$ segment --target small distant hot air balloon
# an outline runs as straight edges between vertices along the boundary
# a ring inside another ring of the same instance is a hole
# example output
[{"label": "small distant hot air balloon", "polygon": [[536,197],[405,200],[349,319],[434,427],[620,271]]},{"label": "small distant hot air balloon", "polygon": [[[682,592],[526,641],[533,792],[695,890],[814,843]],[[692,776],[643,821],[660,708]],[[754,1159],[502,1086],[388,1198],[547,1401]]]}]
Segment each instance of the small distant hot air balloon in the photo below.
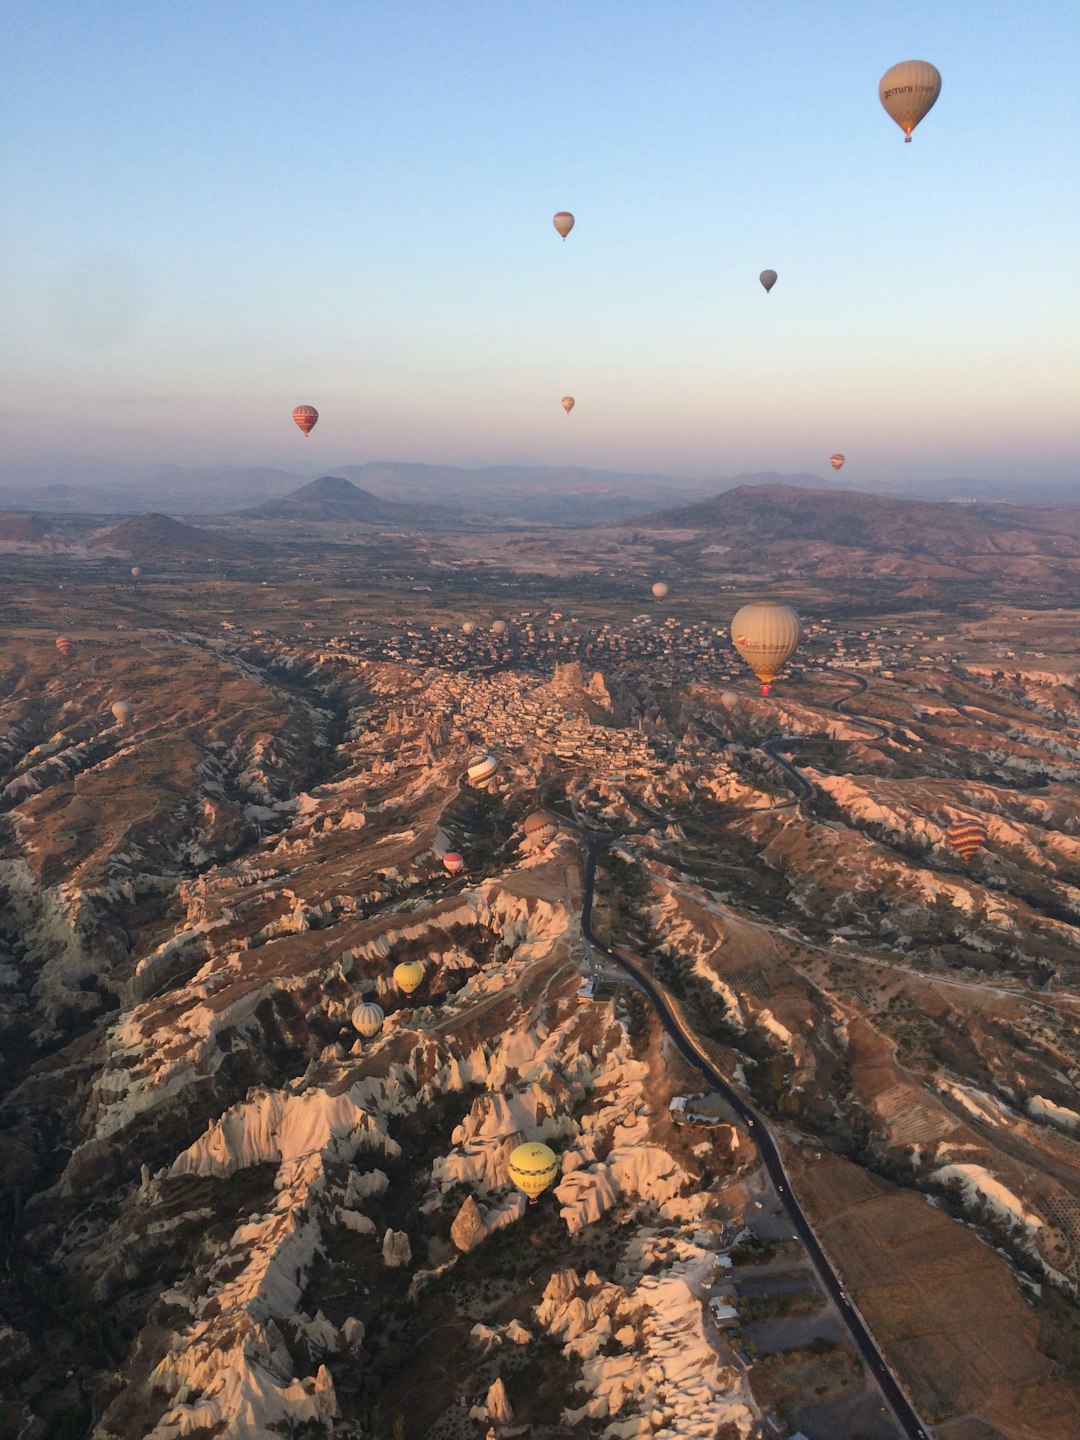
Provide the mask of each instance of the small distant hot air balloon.
[{"label": "small distant hot air balloon", "polygon": [[465,862],[463,857],[459,852],[453,851],[448,851],[443,857],[443,866],[450,875],[456,875],[462,872],[465,868]]},{"label": "small distant hot air balloon", "polygon": [[485,754],[477,757],[470,761],[467,768],[467,777],[470,783],[475,784],[483,782],[493,776],[498,767],[498,762],[495,757],[489,754]]},{"label": "small distant hot air balloon", "polygon": [[379,1033],[385,1018],[384,1010],[377,1004],[369,1001],[365,1001],[356,1006],[352,1013],[351,1019],[353,1026],[363,1038],[372,1038]]},{"label": "small distant hot air balloon", "polygon": [[903,130],[906,143],[910,143],[914,129],[934,105],[940,93],[942,80],[940,73],[934,65],[926,61],[912,60],[895,64],[883,75],[879,83],[879,98],[887,113]]},{"label": "small distant hot air balloon", "polygon": [[65,635],[59,635],[55,641],[55,647],[63,657],[67,657],[71,651],[73,643],[69,637]]},{"label": "small distant hot air balloon", "polygon": [[834,471],[838,472],[843,466],[845,462],[845,456],[839,453],[835,453],[830,456],[829,462]]},{"label": "small distant hot air balloon", "polygon": [[986,844],[988,839],[988,829],[984,823],[975,819],[958,819],[950,824],[946,832],[946,842],[960,854],[965,866],[976,852]]},{"label": "small distant hot air balloon", "polygon": [[508,1173],[511,1180],[528,1198],[530,1204],[535,1204],[539,1196],[552,1184],[559,1172],[558,1156],[545,1144],[538,1142],[526,1142],[516,1147],[511,1153],[508,1160]]},{"label": "small distant hot air balloon", "polygon": [[536,811],[529,814],[521,826],[526,839],[535,844],[547,844],[558,832],[558,825],[545,811]]},{"label": "small distant hot air balloon", "polygon": [[730,714],[737,706],[739,702],[739,697],[736,691],[726,690],[721,693],[720,700],[722,707]]},{"label": "small distant hot air balloon", "polygon": [[778,278],[777,272],[770,269],[761,271],[759,279],[767,294],[771,290],[776,283]]},{"label": "small distant hot air balloon", "polygon": [[553,223],[555,228],[561,237],[565,240],[575,224],[575,218],[572,213],[564,211],[559,211],[553,217]]},{"label": "small distant hot air balloon", "polygon": [[298,405],[292,413],[292,419],[307,437],[318,421],[318,411],[311,405]]},{"label": "small distant hot air balloon", "polygon": [[493,634],[501,636],[506,634],[508,629],[507,622],[501,619],[497,619],[491,624],[491,629]]},{"label": "small distant hot air balloon", "polygon": [[736,650],[762,683],[762,696],[768,696],[770,685],[776,674],[795,651],[801,637],[801,623],[797,614],[791,606],[774,601],[753,602],[741,608],[732,619],[731,637]]},{"label": "small distant hot air balloon", "polygon": [[474,634],[477,628],[475,622],[468,620],[462,624],[462,630],[465,635],[470,635]]},{"label": "small distant hot air balloon", "polygon": [[663,582],[655,582],[651,588],[651,592],[655,599],[661,601],[667,598],[669,591],[669,587],[667,583]]},{"label": "small distant hot air balloon", "polygon": [[562,398],[561,403],[562,407],[568,415],[575,406],[575,399],[571,396],[567,395]]},{"label": "small distant hot air balloon", "polygon": [[135,709],[133,703],[127,700],[118,700],[111,705],[111,713],[120,725],[129,725],[134,717]]},{"label": "small distant hot air balloon", "polygon": [[399,963],[393,971],[393,979],[399,990],[406,994],[411,994],[420,986],[424,977],[424,967],[422,963],[416,960]]},{"label": "small distant hot air balloon", "polygon": [[130,570],[131,578],[138,580],[141,576],[142,572],[140,566],[133,566]]}]

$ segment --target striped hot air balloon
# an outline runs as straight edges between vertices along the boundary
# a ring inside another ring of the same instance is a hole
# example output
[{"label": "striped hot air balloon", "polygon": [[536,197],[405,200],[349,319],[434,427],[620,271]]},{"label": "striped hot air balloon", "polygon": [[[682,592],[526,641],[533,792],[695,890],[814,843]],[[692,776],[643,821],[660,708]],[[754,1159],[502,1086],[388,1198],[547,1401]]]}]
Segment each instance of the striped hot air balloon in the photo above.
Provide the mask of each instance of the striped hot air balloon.
[{"label": "striped hot air balloon", "polygon": [[835,453],[830,456],[829,462],[834,471],[838,472],[843,466],[845,462],[845,456],[840,453]]},{"label": "striped hot air balloon", "polygon": [[465,867],[465,862],[463,857],[459,852],[453,851],[447,851],[443,857],[443,865],[446,871],[451,875],[456,875],[462,872]]},{"label": "striped hot air balloon", "polygon": [[293,420],[307,437],[319,419],[317,410],[312,405],[300,405],[295,407],[292,413]]},{"label": "striped hot air balloon", "polygon": [[65,635],[59,635],[55,641],[55,647],[63,657],[67,657],[71,651],[73,643],[69,637]]},{"label": "striped hot air balloon", "polygon": [[969,862],[976,852],[986,844],[988,839],[988,829],[984,823],[975,819],[957,819],[950,824],[946,832],[946,842],[959,853],[965,865]]}]

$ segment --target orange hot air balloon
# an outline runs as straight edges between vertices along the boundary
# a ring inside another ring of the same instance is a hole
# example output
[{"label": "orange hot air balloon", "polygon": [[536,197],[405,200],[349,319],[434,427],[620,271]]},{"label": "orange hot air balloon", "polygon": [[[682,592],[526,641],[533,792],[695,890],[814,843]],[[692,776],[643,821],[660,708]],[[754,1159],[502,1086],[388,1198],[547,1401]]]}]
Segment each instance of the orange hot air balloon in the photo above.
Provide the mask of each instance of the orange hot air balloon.
[{"label": "orange hot air balloon", "polygon": [[55,647],[65,659],[69,654],[72,648],[73,643],[69,637],[65,635],[59,635],[55,641]]},{"label": "orange hot air balloon", "polygon": [[307,437],[318,421],[318,411],[311,405],[298,405],[292,413],[292,419]]},{"label": "orange hot air balloon", "polygon": [[566,413],[569,414],[574,407],[575,403],[574,397],[570,396],[564,396],[560,402]]},{"label": "orange hot air balloon", "polygon": [[958,819],[950,824],[946,832],[946,842],[959,853],[965,866],[976,852],[984,846],[988,839],[988,829],[984,823],[975,819]]},{"label": "orange hot air balloon", "polygon": [[845,456],[839,453],[835,453],[830,456],[829,462],[834,471],[838,472],[843,466],[845,462]]},{"label": "orange hot air balloon", "polygon": [[575,218],[571,212],[560,211],[555,214],[553,218],[553,224],[560,236],[565,240],[575,224]]}]

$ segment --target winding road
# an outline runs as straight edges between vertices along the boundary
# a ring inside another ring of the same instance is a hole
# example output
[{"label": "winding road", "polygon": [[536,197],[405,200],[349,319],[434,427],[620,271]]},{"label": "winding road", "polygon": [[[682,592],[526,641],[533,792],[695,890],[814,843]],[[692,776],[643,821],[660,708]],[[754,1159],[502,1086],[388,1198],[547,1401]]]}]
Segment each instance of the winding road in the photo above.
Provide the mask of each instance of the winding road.
[{"label": "winding road", "polygon": [[[586,945],[621,968],[649,1000],[670,1039],[682,1055],[725,1100],[742,1123],[751,1131],[767,1172],[797,1233],[810,1257],[822,1285],[833,1302],[854,1343],[908,1440],[929,1440],[929,1432],[891,1372],[870,1331],[839,1278],[792,1191],[777,1142],[759,1112],[716,1069],[663,986],[655,980],[642,960],[626,955],[598,941],[591,929],[598,852],[611,838],[579,822],[576,826],[586,852],[580,924]],[[759,746],[783,769],[796,793],[794,805],[812,792],[812,786],[794,766],[777,752],[777,747],[791,742],[784,736]],[[848,715],[840,707],[868,688],[863,677],[836,671],[859,687],[831,703],[831,709],[885,737],[886,729],[875,722]]]}]

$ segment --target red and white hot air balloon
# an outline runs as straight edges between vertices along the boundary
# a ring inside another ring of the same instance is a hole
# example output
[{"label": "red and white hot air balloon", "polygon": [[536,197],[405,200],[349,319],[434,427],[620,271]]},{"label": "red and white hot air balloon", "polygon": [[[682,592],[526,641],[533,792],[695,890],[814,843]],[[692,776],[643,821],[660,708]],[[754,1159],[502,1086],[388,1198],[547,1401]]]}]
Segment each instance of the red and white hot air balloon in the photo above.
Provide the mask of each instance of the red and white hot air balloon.
[{"label": "red and white hot air balloon", "polygon": [[63,657],[67,657],[71,651],[73,643],[69,637],[65,635],[59,635],[55,641],[55,647]]},{"label": "red and white hot air balloon", "polygon": [[845,456],[839,453],[835,453],[830,456],[829,462],[834,471],[839,472],[845,462]]},{"label": "red and white hot air balloon", "polygon": [[459,852],[453,851],[448,851],[443,857],[443,863],[444,867],[449,874],[454,875],[461,873],[465,867],[465,862],[463,857]]},{"label": "red and white hot air balloon", "polygon": [[319,418],[317,410],[313,406],[304,404],[295,407],[292,413],[292,418],[305,436],[309,435]]},{"label": "red and white hot air balloon", "polygon": [[559,211],[553,217],[553,223],[555,228],[561,237],[565,240],[575,224],[575,218],[572,213],[564,211]]}]

